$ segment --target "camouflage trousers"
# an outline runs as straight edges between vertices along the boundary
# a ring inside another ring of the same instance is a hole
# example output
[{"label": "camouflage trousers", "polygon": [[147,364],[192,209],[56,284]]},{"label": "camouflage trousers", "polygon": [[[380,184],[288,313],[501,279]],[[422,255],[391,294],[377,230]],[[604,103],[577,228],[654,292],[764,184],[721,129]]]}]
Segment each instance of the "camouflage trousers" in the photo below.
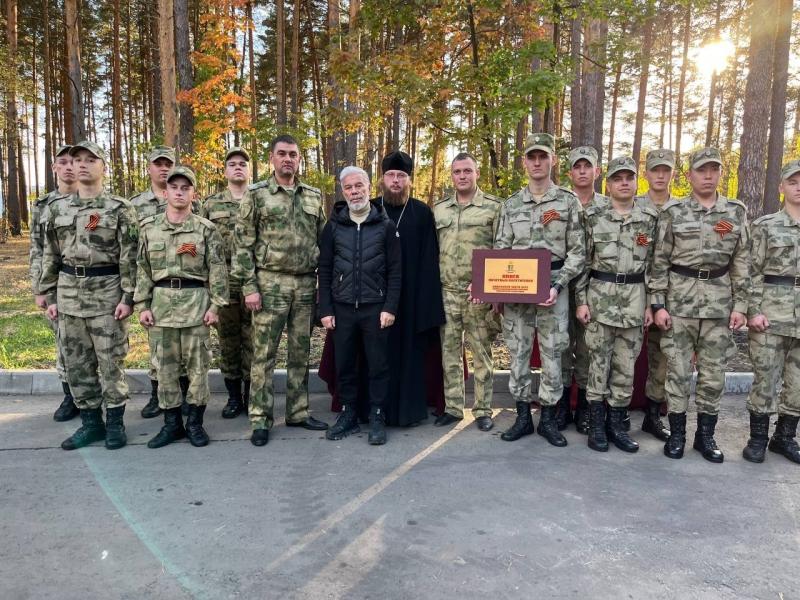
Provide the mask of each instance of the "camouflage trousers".
[{"label": "camouflage trousers", "polygon": [[[747,402],[749,412],[773,414],[777,411],[779,415],[800,416],[800,339],[791,337],[749,330],[749,350],[754,372],[754,380]],[[779,400],[775,389],[782,377],[782,381]]]},{"label": "camouflage trousers", "polygon": [[56,349],[56,368],[59,379],[63,382],[67,382],[66,373],[64,366],[64,362],[62,354],[62,345],[60,339],[58,321],[52,321],[45,317],[49,327],[51,328],[54,334]]},{"label": "camouflage trousers", "polygon": [[538,396],[538,401],[543,405],[554,405],[563,394],[561,356],[569,346],[568,326],[568,294],[562,293],[554,306],[546,308],[530,304],[504,304],[503,335],[511,356],[509,390],[515,402],[531,402],[532,377],[530,363],[534,334],[538,332],[538,339],[542,365]]},{"label": "camouflage trousers", "polygon": [[[148,376],[150,380],[154,381],[158,381],[157,371],[158,369],[158,364],[157,358],[151,350],[148,362]],[[187,370],[186,365],[182,365],[180,375],[183,376],[187,376]],[[148,343],[150,348],[153,348],[152,343],[150,340],[150,331],[148,328],[147,332],[148,336]]]},{"label": "camouflage trousers", "polygon": [[230,303],[226,306],[219,309],[219,323],[217,328],[220,346],[220,370],[224,378],[249,380],[253,353],[252,334],[252,314],[246,307],[240,291],[231,291],[230,296]]},{"label": "camouflage trousers", "polygon": [[181,328],[152,326],[149,331],[150,352],[157,367],[158,391],[159,408],[166,409],[180,407],[182,402],[182,395],[178,378],[185,373],[190,381],[187,393],[187,404],[206,405],[210,398],[208,375],[211,359],[210,329],[204,325]]},{"label": "camouflage trousers", "polygon": [[592,402],[601,402],[607,396],[609,406],[619,408],[628,407],[631,402],[634,378],[634,366],[642,345],[643,331],[642,326],[626,328],[610,326],[593,320],[588,323],[585,329],[586,344],[590,352],[590,359],[587,392],[587,401]]},{"label": "camouflage trousers", "polygon": [[117,321],[112,315],[103,315],[92,317],[78,317],[59,313],[58,322],[58,337],[62,345],[64,365],[66,375],[76,406],[80,409],[113,408],[125,405],[128,400],[128,387],[123,364],[129,348],[128,337],[128,320]]},{"label": "camouflage trousers", "polygon": [[274,397],[273,388],[273,374],[279,345],[284,327],[287,331],[287,369],[286,422],[299,422],[308,417],[308,365],[312,316],[315,304],[315,276],[298,276],[268,271],[259,271],[257,275],[261,292],[262,308],[253,314],[253,339],[254,353],[251,374],[251,396],[249,404],[249,415],[252,429],[272,428],[273,422]]},{"label": "camouflage trousers", "polygon": [[663,403],[665,400],[665,385],[667,366],[666,358],[661,348],[662,331],[656,325],[651,325],[648,331],[647,341],[648,373],[645,389],[645,393],[646,397],[658,403]]},{"label": "camouflage trousers", "polygon": [[667,360],[667,369],[665,387],[665,395],[669,412],[676,413],[687,412],[693,372],[692,355],[696,355],[697,381],[695,392],[695,400],[698,412],[710,414],[718,414],[720,401],[724,388],[725,370],[734,348],[733,338],[728,326],[728,319],[697,319],[672,316],[672,328],[662,333],[661,346]]},{"label": "camouflage trousers", "polygon": [[561,355],[562,373],[562,380],[565,387],[572,387],[573,374],[579,389],[587,389],[589,367],[589,351],[585,338],[585,328],[577,319],[575,297],[572,289],[570,287],[569,300],[568,328],[569,338],[569,346]]},{"label": "camouflage trousers", "polygon": [[493,312],[490,304],[474,304],[468,301],[466,291],[453,291],[443,289],[443,296],[446,322],[441,328],[442,359],[446,412],[459,418],[463,417],[465,402],[464,374],[462,360],[463,341],[466,336],[472,351],[474,367],[474,402],[472,413],[474,417],[491,416],[493,368],[491,343],[500,330],[499,317]]}]

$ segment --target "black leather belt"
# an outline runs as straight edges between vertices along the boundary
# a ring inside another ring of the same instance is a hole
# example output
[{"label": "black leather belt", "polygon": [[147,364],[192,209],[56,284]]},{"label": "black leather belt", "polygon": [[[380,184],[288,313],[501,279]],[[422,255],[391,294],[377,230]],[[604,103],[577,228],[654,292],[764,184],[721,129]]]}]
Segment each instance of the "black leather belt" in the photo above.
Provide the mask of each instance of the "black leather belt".
[{"label": "black leather belt", "polygon": [[154,283],[155,287],[175,289],[192,288],[201,288],[205,287],[205,282],[192,279],[174,278],[160,280]]},{"label": "black leather belt", "polygon": [[763,277],[764,279],[764,283],[791,287],[800,287],[800,276],[782,276],[765,274]]},{"label": "black leather belt", "polygon": [[556,261],[551,261],[551,271],[560,270],[564,265],[564,260],[554,260]]},{"label": "black leather belt", "polygon": [[619,273],[605,272],[594,270],[590,270],[590,277],[596,279],[607,282],[618,284],[630,284],[643,283],[645,280],[645,276],[644,272],[627,274],[628,273]]},{"label": "black leather belt", "polygon": [[679,265],[671,265],[670,270],[682,276],[689,278],[693,278],[704,281],[706,280],[720,278],[729,272],[729,267],[727,266],[722,268],[709,270],[710,269],[699,269],[691,268]]},{"label": "black leather belt", "polygon": [[118,275],[120,272],[118,265],[113,265],[93,267],[87,267],[79,265],[73,267],[73,266],[62,264],[60,268],[60,271],[79,278],[114,275]]}]

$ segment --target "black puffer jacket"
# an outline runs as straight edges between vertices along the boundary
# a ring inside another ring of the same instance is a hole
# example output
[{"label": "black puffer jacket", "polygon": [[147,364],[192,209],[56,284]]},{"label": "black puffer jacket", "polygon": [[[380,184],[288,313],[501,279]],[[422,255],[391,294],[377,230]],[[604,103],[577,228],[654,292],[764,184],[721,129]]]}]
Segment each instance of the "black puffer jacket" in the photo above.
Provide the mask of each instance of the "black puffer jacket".
[{"label": "black puffer jacket", "polygon": [[397,315],[401,286],[401,249],[394,225],[381,206],[371,203],[369,216],[359,225],[350,219],[348,207],[346,201],[339,201],[334,206],[331,217],[323,230],[320,242],[319,275],[319,317],[333,316],[333,302],[355,305],[381,303],[384,311]]}]

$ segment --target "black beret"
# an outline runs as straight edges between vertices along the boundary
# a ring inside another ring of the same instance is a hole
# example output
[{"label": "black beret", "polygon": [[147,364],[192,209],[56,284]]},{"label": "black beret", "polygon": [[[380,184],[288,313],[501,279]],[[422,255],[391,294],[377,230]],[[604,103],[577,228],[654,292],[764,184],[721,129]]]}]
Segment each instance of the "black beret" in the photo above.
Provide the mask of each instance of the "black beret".
[{"label": "black beret", "polygon": [[383,174],[391,170],[396,170],[404,172],[409,175],[411,175],[413,171],[413,161],[409,155],[401,151],[396,151],[387,155],[383,158],[381,166]]}]

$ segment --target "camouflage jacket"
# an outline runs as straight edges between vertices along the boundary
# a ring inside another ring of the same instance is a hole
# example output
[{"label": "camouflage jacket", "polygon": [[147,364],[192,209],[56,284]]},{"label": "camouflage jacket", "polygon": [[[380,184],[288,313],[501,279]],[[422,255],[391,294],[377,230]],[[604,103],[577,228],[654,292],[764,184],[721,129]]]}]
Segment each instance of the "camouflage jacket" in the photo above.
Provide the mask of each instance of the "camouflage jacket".
[{"label": "camouflage jacket", "polygon": [[585,267],[576,284],[576,305],[589,305],[593,320],[614,327],[629,328],[643,325],[645,310],[647,306],[646,283],[619,284],[590,277],[591,270],[613,273],[635,274],[648,272],[652,258],[658,213],[653,209],[634,204],[630,214],[624,216],[615,211],[610,203],[602,205],[594,205],[586,209],[586,243],[587,259]]},{"label": "camouflage jacket", "polygon": [[[180,328],[202,325],[205,312],[210,309],[214,312],[228,303],[228,284],[222,239],[211,222],[192,213],[183,223],[173,224],[167,218],[165,213],[149,218],[143,221],[139,244],[137,280],[134,299],[139,310],[150,309],[153,313],[156,326]],[[154,287],[154,283],[172,278],[191,279],[207,283],[205,287],[176,289],[164,287]]]},{"label": "camouflage jacket", "polygon": [[31,208],[30,241],[30,249],[29,253],[30,261],[30,278],[32,291],[34,295],[40,295],[39,286],[42,270],[42,260],[44,253],[44,249],[46,238],[46,227],[49,216],[49,204],[58,198],[68,196],[68,194],[62,194],[57,189],[42,196],[34,202]]},{"label": "camouflage jacket", "polygon": [[326,221],[322,196],[320,191],[297,180],[294,188],[285,188],[272,176],[267,180],[251,185],[241,202],[234,234],[236,253],[233,258],[232,275],[242,282],[242,293],[246,295],[257,292],[268,284],[266,276],[258,273],[268,271],[294,275],[314,275],[319,257],[319,240]]},{"label": "camouflage jacket", "polygon": [[[111,314],[120,302],[132,305],[136,273],[136,254],[138,235],[138,226],[134,209],[127,200],[104,192],[94,198],[81,199],[77,193],[55,199],[49,205],[49,214],[46,229],[47,235],[42,262],[42,273],[39,286],[40,293],[47,294],[48,303],[57,303],[59,312],[78,317],[88,317]],[[60,271],[62,265],[77,267],[119,266],[119,274],[103,276],[81,277]]]},{"label": "camouflage jacket", "polygon": [[634,200],[638,204],[643,207],[648,207],[655,210],[660,213],[663,208],[670,202],[677,199],[671,196],[660,206],[653,202],[648,193],[644,193],[646,194],[636,196]]},{"label": "camouflage jacket", "polygon": [[[151,188],[136,194],[129,199],[135,209],[139,223],[141,223],[146,219],[153,216],[164,213],[166,206],[166,198],[158,198]],[[199,215],[199,204],[194,199],[192,202],[192,212]]]},{"label": "camouflage jacket", "polygon": [[495,249],[528,249],[543,248],[551,251],[553,261],[564,260],[564,266],[558,271],[553,271],[551,276],[553,284],[559,284],[563,288],[582,271],[585,259],[585,242],[582,221],[583,210],[577,197],[571,191],[552,185],[540,200],[535,200],[526,187],[513,195],[505,201],[501,209],[500,220],[494,244]]},{"label": "camouflage jacket", "polygon": [[763,216],[753,222],[752,229],[752,291],[747,315],[752,317],[763,313],[770,322],[769,333],[800,338],[800,287],[782,285],[764,284],[764,274],[792,277],[800,276],[800,223],[787,214],[784,209],[775,213]]},{"label": "camouflage jacket", "polygon": [[211,221],[215,226],[223,241],[225,259],[228,267],[229,277],[229,288],[232,293],[240,291],[241,285],[239,281],[231,277],[231,269],[232,257],[235,251],[234,232],[237,218],[240,208],[240,201],[233,198],[230,191],[226,189],[208,197],[203,201],[200,211],[201,216]]},{"label": "camouflage jacket", "polygon": [[439,246],[440,276],[442,287],[447,290],[464,292],[472,280],[472,250],[493,248],[493,240],[499,224],[501,200],[478,189],[470,202],[464,205],[459,204],[455,194],[446,196],[435,204],[433,210]]},{"label": "camouflage jacket", "polygon": [[609,197],[605,195],[595,192],[593,196],[589,201],[587,205],[582,205],[582,209],[586,210],[592,206],[599,205],[607,205],[609,201]]},{"label": "camouflage jacket", "polygon": [[[718,195],[716,203],[706,211],[694,197],[678,200],[672,200],[664,205],[660,214],[650,284],[651,299],[653,304],[664,304],[672,315],[690,318],[727,318],[732,310],[745,313],[748,306],[750,281],[749,274],[749,231],[744,203]],[[680,275],[669,270],[671,265],[711,270],[729,267],[729,272],[719,278],[705,279]]]}]

